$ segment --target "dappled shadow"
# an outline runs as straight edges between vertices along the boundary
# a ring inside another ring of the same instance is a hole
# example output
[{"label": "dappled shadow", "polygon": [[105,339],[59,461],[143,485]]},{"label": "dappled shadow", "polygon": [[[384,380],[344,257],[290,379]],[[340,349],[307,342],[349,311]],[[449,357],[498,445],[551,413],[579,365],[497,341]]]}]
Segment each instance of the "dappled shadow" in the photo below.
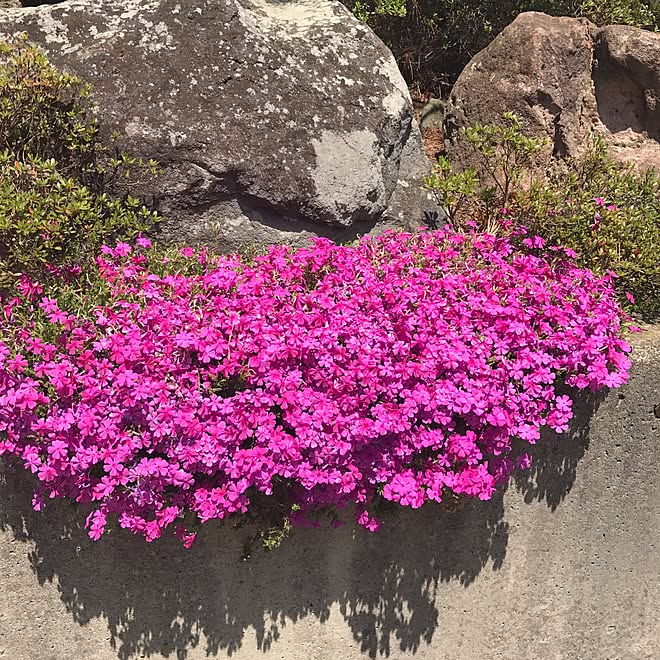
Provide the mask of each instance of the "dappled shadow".
[{"label": "dappled shadow", "polygon": [[[191,650],[200,647],[209,655],[231,655],[243,645],[246,631],[255,630],[257,647],[262,652],[275,645],[286,627],[310,615],[324,623],[335,606],[343,616],[362,652],[373,657],[413,653],[443,631],[441,583],[455,581],[468,587],[484,569],[499,570],[505,559],[509,533],[504,504],[505,493],[498,493],[491,502],[469,501],[460,511],[448,512],[430,504],[417,511],[396,509],[385,513],[383,529],[374,535],[348,524],[339,529],[296,530],[280,549],[268,554],[255,548],[247,562],[241,560],[250,531],[207,524],[189,551],[169,537],[150,544],[119,529],[97,543],[90,541],[82,527],[84,515],[66,502],[50,503],[45,514],[31,511],[32,478],[22,470],[0,466],[0,529],[27,543],[30,565],[40,585],[53,581],[68,612],[80,626],[100,617],[107,621],[112,646],[121,660],[154,655],[185,659]],[[554,509],[573,486],[578,463],[588,444],[588,418],[596,404],[584,402],[570,440],[546,438],[540,446],[532,472],[514,478],[527,501],[542,500]]]},{"label": "dappled shadow", "polygon": [[23,7],[34,7],[44,5],[60,4],[66,0],[20,0],[20,5]]},{"label": "dappled shadow", "polygon": [[515,487],[522,492],[525,502],[543,501],[554,511],[570,492],[577,475],[578,464],[585,454],[589,446],[590,423],[593,416],[605,397],[605,393],[589,394],[584,392],[572,393],[574,416],[567,432],[560,435],[546,429],[537,445],[526,451],[532,458],[532,466],[529,470],[519,471],[514,476]]},{"label": "dappled shadow", "polygon": [[508,535],[501,494],[492,501],[470,503],[454,514],[429,505],[421,510],[388,512],[384,528],[377,535],[347,526],[336,530],[296,530],[280,549],[268,554],[255,549],[249,561],[240,561],[249,532],[208,525],[190,551],[171,538],[150,544],[119,530],[97,544],[90,541],[82,527],[83,516],[65,502],[52,503],[44,515],[30,510],[31,480],[23,471],[5,470],[0,486],[0,527],[34,546],[28,556],[39,583],[56,582],[62,601],[77,623],[82,625],[99,616],[107,620],[113,646],[122,660],[153,654],[186,658],[188,650],[204,643],[208,655],[238,650],[248,627],[256,631],[258,649],[267,650],[278,639],[283,628],[309,615],[327,621],[332,605],[336,602],[363,651],[372,657],[416,649],[423,643],[429,643],[439,626],[436,594],[441,581],[457,580],[468,586],[488,563],[498,569],[504,560]]}]

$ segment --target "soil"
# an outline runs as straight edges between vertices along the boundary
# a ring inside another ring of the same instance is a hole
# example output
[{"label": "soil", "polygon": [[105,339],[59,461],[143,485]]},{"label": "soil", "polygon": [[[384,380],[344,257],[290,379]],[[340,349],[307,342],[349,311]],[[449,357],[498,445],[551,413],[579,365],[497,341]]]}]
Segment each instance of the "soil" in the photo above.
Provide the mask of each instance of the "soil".
[{"label": "soil", "polygon": [[427,157],[434,162],[445,152],[444,143],[444,137],[441,129],[435,128],[421,129],[423,144]]},{"label": "soil", "polygon": [[[439,156],[444,154],[445,149],[444,144],[444,136],[442,130],[435,128],[420,128],[424,149],[427,156],[434,163]],[[413,106],[416,119],[419,124],[422,110],[428,99],[423,100],[413,97]]]}]

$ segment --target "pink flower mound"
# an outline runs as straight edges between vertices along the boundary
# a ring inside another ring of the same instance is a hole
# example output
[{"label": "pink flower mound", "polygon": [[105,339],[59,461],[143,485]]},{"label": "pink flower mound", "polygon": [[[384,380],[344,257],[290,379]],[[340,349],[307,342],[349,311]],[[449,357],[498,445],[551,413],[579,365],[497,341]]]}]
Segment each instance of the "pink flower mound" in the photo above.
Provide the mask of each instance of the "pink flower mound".
[{"label": "pink flower mound", "polygon": [[486,500],[516,466],[529,466],[529,459],[512,451],[512,440],[536,443],[542,425],[563,432],[572,416],[570,398],[556,393],[556,383],[594,390],[626,382],[629,346],[620,338],[623,317],[609,280],[577,267],[562,253],[534,245],[535,254],[518,252],[508,240],[482,234],[462,235],[443,231],[385,235],[347,248],[319,238],[310,248],[294,251],[282,245],[251,261],[230,255],[207,263],[205,253],[186,252],[183,258],[203,263],[203,274],[157,276],[151,271],[148,254],[131,254],[125,245],[106,251],[98,266],[111,287],[112,304],[94,309],[91,321],[62,311],[56,300],[40,297],[38,289],[26,294],[50,325],[52,344],[42,340],[32,330],[13,328],[9,310],[0,329],[21,352],[0,341],[0,453],[19,457],[41,482],[34,504],[40,508],[44,497],[68,497],[92,505],[87,524],[91,538],[101,537],[109,517],[151,542],[170,526],[189,544],[199,523],[249,512],[256,493],[281,497],[299,524],[318,509],[355,504],[358,522],[370,530],[379,527],[369,508],[378,496],[413,508],[452,493]]}]

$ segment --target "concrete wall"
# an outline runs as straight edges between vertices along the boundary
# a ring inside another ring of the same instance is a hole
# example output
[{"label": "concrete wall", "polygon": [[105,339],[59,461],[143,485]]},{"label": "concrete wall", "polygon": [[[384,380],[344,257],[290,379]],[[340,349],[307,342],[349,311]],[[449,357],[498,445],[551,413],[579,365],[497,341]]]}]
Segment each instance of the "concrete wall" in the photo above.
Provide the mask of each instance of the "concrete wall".
[{"label": "concrete wall", "polygon": [[547,439],[534,472],[518,478],[503,495],[488,503],[478,502],[453,515],[434,508],[392,514],[384,530],[376,535],[353,529],[299,531],[279,550],[267,556],[256,550],[248,562],[240,559],[248,532],[209,526],[190,552],[167,540],[151,545],[121,533],[93,544],[80,529],[80,517],[71,506],[58,506],[45,517],[31,512],[29,484],[21,474],[5,471],[0,485],[0,658],[11,660],[105,660],[143,658],[207,658],[311,660],[351,660],[365,657],[418,658],[422,660],[561,660],[635,660],[660,658],[660,422],[652,410],[660,401],[660,331],[636,339],[632,382],[622,391],[610,394],[591,417],[595,405],[584,402],[571,438]]}]

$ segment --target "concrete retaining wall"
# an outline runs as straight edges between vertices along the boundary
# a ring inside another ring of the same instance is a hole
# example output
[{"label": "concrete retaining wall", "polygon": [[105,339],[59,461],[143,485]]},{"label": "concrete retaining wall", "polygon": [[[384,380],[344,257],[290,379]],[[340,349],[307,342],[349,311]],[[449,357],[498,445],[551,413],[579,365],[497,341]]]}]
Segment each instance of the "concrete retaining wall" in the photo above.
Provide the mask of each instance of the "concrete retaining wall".
[{"label": "concrete retaining wall", "polygon": [[422,660],[584,660],[635,660],[660,658],[660,422],[652,410],[660,401],[660,331],[636,338],[632,381],[623,391],[611,393],[598,409],[584,401],[571,437],[547,438],[534,471],[517,479],[504,494],[489,503],[477,502],[454,514],[433,508],[392,514],[384,530],[374,535],[346,526],[338,530],[301,530],[270,556],[255,550],[248,562],[240,559],[249,532],[209,526],[189,552],[170,539],[152,545],[120,533],[95,544],[87,539],[75,509],[63,504],[44,517],[30,511],[30,486],[23,475],[6,471],[0,481],[0,658],[11,660],[105,660],[143,658],[195,659],[231,656],[237,660],[351,660],[365,657],[418,658]]}]

